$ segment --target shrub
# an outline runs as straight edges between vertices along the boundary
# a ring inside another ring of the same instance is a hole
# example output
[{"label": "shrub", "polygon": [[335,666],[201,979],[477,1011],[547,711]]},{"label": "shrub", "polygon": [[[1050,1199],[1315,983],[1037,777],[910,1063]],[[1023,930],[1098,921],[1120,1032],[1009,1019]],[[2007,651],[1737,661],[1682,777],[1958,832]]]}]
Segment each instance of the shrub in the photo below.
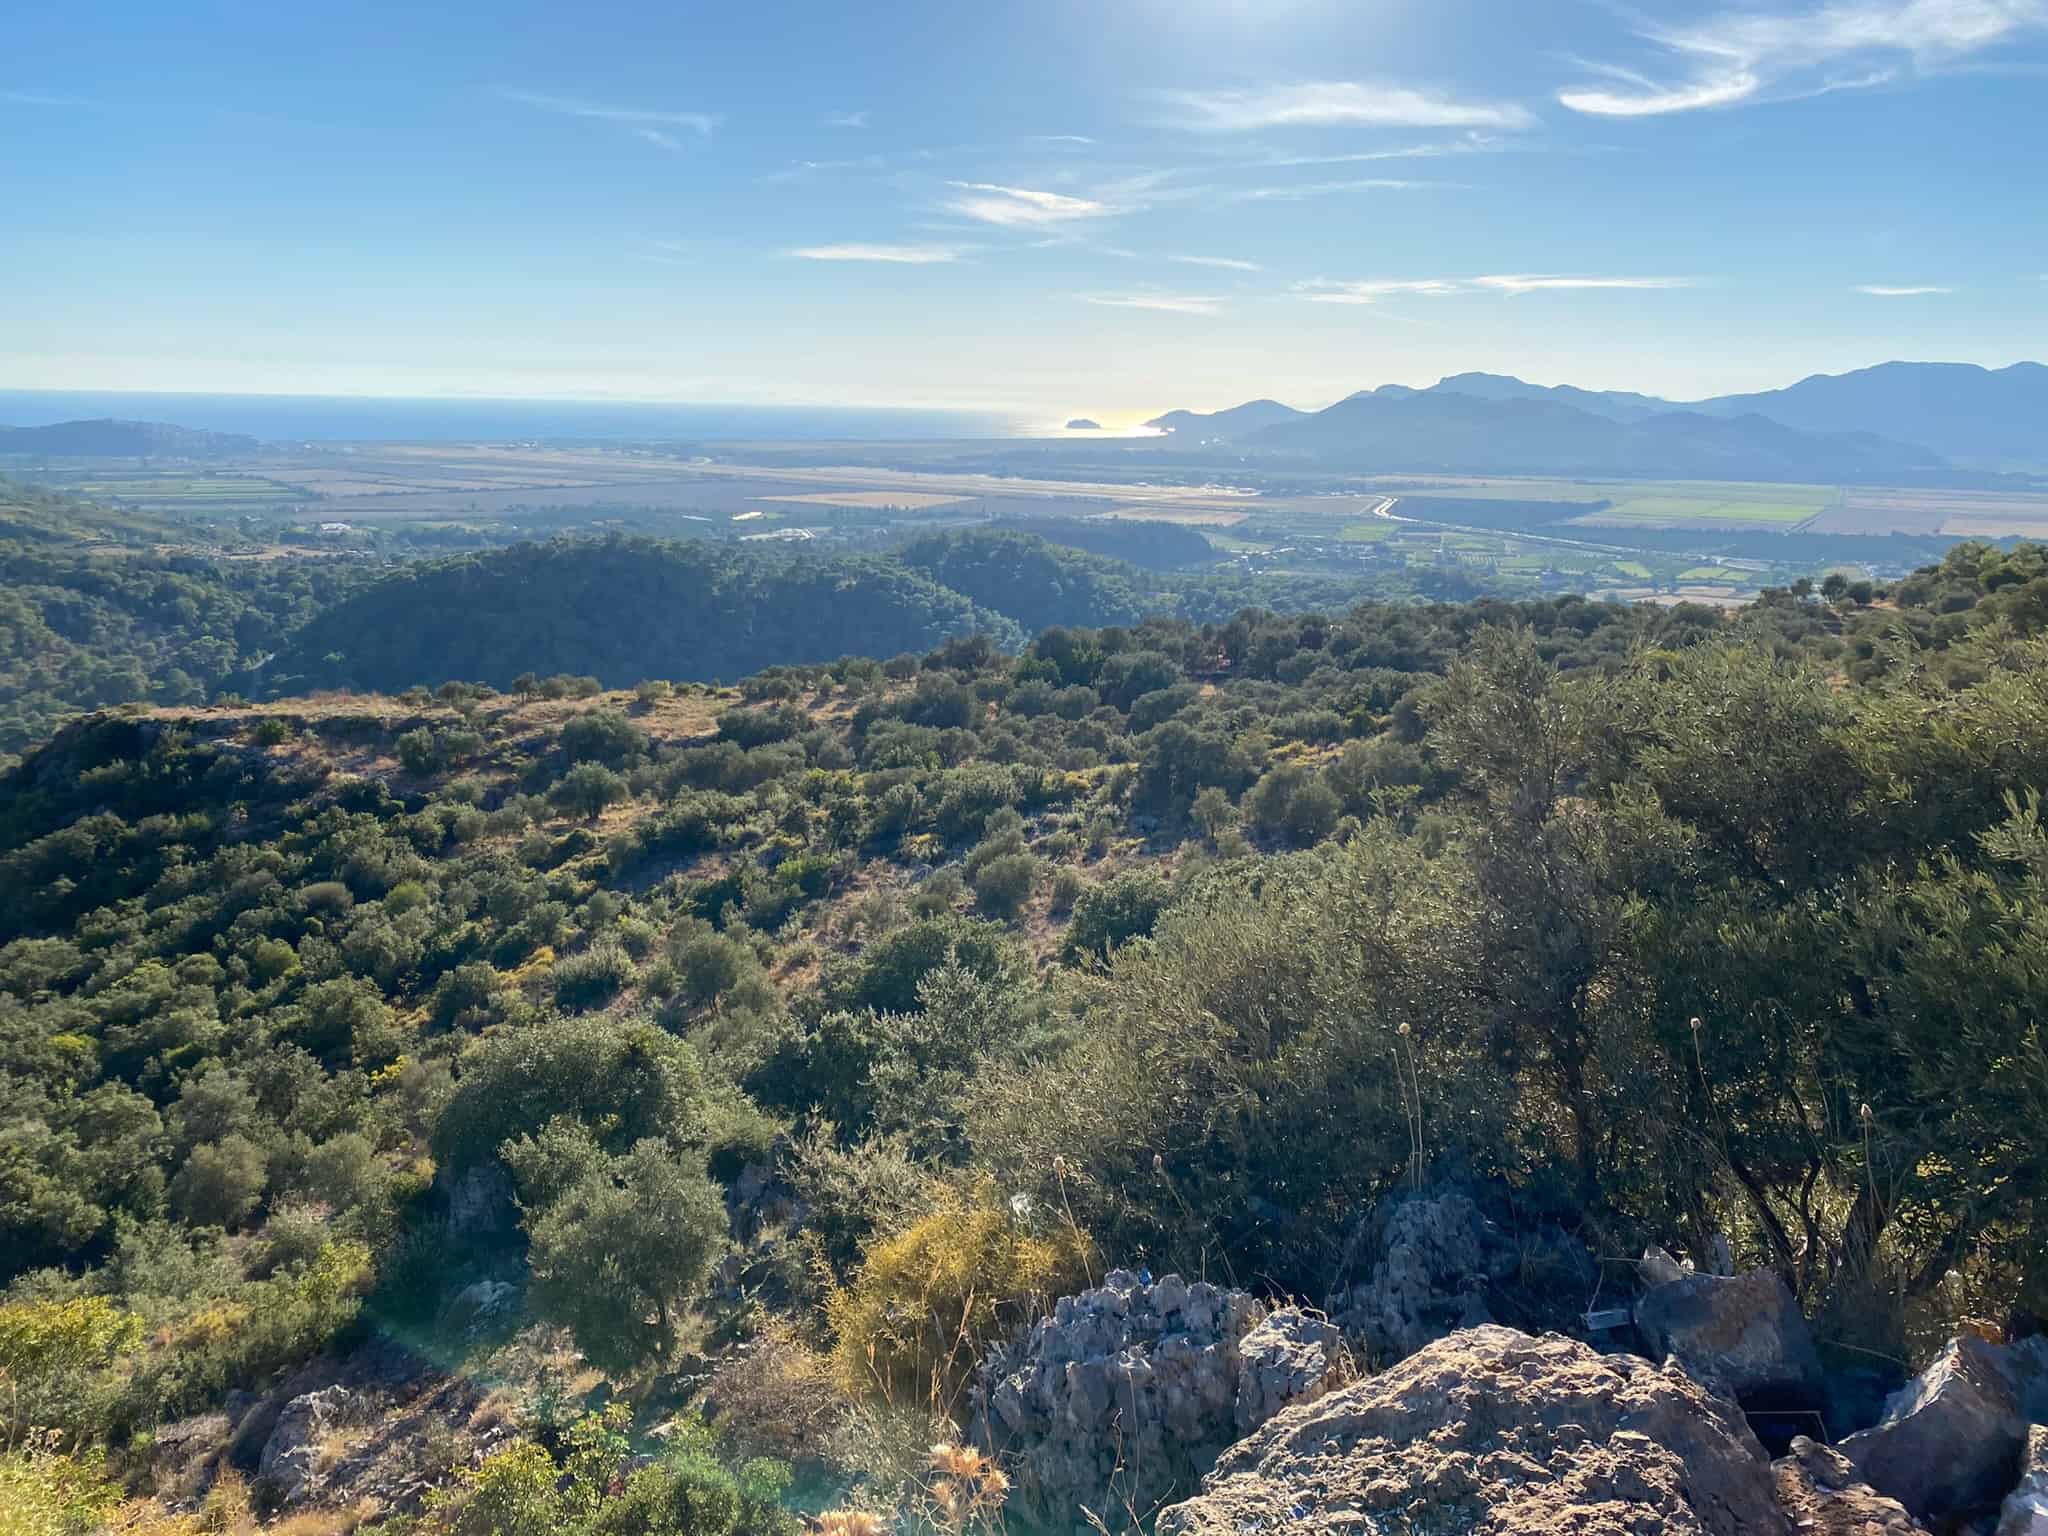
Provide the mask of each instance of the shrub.
[{"label": "shrub", "polygon": [[601,1505],[590,1527],[593,1536],[795,1536],[801,1528],[798,1518],[783,1508],[783,1499],[792,1478],[787,1464],[766,1459],[750,1460],[735,1471],[722,1464],[712,1450],[707,1433],[685,1425],[659,1461],[634,1473],[618,1495]]},{"label": "shrub", "polygon": [[1118,946],[1134,938],[1149,935],[1172,895],[1167,881],[1148,870],[1132,870],[1082,894],[1075,904],[1062,955],[1070,963],[1085,958],[1104,960]]},{"label": "shrub", "polygon": [[626,781],[615,772],[599,763],[585,761],[572,769],[549,792],[549,801],[564,813],[584,815],[591,822],[597,821],[605,808],[627,796]]},{"label": "shrub", "polygon": [[600,707],[578,715],[563,726],[559,738],[563,754],[573,763],[595,762],[617,767],[644,753],[649,745],[646,735],[617,710]]},{"label": "shrub", "polygon": [[630,956],[617,942],[605,940],[557,962],[551,976],[557,1003],[570,1011],[582,1011],[603,1005],[632,983],[637,971]]},{"label": "shrub", "polygon": [[607,1150],[620,1151],[647,1136],[667,1135],[685,1144],[703,1134],[707,1102],[701,1067],[691,1048],[648,1021],[593,1014],[512,1027],[480,1041],[462,1060],[463,1072],[433,1131],[435,1160],[458,1173],[493,1156],[505,1141],[537,1133],[558,1114],[578,1119],[602,1133]]},{"label": "shrub", "polygon": [[657,1139],[641,1140],[614,1168],[590,1174],[529,1220],[532,1306],[538,1315],[570,1328],[579,1349],[599,1368],[618,1375],[666,1358],[675,1348],[679,1309],[706,1276],[728,1229],[724,1204],[710,1180]]},{"label": "shrub", "polygon": [[170,1185],[171,1202],[189,1224],[234,1229],[254,1210],[262,1196],[268,1178],[264,1150],[238,1133],[215,1143],[203,1143],[194,1147]]},{"label": "shrub", "polygon": [[1027,853],[1019,852],[1000,856],[983,865],[972,880],[978,908],[991,917],[1012,918],[1029,898],[1037,876],[1038,861]]},{"label": "shrub", "polygon": [[713,932],[702,932],[684,941],[674,950],[674,960],[683,998],[692,1006],[703,1006],[716,1002],[736,987],[755,967],[753,955],[748,947],[727,936]]},{"label": "shrub", "polygon": [[723,1445],[744,1456],[771,1456],[787,1461],[823,1461],[850,1407],[835,1378],[829,1358],[807,1345],[785,1318],[770,1317],[755,1334],[747,1351],[728,1356],[715,1373],[707,1393],[718,1406],[716,1429]]},{"label": "shrub", "polygon": [[64,1455],[57,1432],[46,1430],[0,1449],[0,1532],[7,1536],[74,1536],[99,1529],[120,1499],[119,1489],[105,1478],[100,1455]]},{"label": "shrub", "polygon": [[1054,1227],[1041,1237],[1022,1228],[991,1182],[941,1195],[939,1208],[899,1233],[871,1243],[853,1284],[833,1294],[827,1311],[836,1336],[831,1360],[843,1390],[856,1397],[880,1397],[897,1404],[929,1404],[936,1412],[951,1413],[973,1370],[991,1346],[1047,1307],[1053,1297],[1079,1288],[1091,1274],[1092,1255],[1085,1238],[1071,1228]]},{"label": "shrub", "polygon": [[1246,797],[1246,808],[1253,822],[1267,833],[1283,836],[1303,847],[1328,836],[1343,811],[1343,803],[1318,771],[1297,763],[1282,763],[1264,775]]},{"label": "shrub", "polygon": [[141,1341],[141,1320],[104,1297],[80,1297],[67,1300],[0,1303],[0,1385],[5,1387],[4,1419],[0,1419],[0,1442],[16,1442],[30,1426],[67,1430],[74,1435],[88,1434],[100,1427],[108,1388],[102,1374],[118,1355]]}]

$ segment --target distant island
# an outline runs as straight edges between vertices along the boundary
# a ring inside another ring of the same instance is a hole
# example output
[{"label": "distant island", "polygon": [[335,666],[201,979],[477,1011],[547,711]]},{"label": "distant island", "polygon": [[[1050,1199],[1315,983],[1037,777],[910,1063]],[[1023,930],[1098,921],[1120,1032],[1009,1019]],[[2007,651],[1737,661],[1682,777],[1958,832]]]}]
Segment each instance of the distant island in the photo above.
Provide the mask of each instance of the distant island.
[{"label": "distant island", "polygon": [[1066,430],[1101,430],[1100,424],[1094,420],[1083,417],[1077,417],[1066,422]]},{"label": "distant island", "polygon": [[254,453],[260,446],[255,437],[194,429],[158,422],[132,420],[100,419],[67,421],[43,426],[0,426],[0,455],[53,455],[71,457],[144,457],[161,456],[195,458]]}]

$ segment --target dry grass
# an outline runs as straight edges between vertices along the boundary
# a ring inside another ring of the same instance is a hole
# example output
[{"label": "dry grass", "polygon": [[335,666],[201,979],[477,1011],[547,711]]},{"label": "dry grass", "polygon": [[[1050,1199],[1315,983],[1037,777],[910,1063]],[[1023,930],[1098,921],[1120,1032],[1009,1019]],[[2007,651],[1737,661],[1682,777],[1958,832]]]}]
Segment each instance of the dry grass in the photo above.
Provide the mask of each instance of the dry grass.
[{"label": "dry grass", "polygon": [[746,1353],[728,1358],[716,1371],[708,1392],[718,1406],[717,1423],[720,1434],[740,1455],[764,1455],[790,1461],[825,1459],[846,1420],[850,1405],[837,1386],[830,1359],[803,1343],[787,1320],[772,1317],[760,1330]]}]

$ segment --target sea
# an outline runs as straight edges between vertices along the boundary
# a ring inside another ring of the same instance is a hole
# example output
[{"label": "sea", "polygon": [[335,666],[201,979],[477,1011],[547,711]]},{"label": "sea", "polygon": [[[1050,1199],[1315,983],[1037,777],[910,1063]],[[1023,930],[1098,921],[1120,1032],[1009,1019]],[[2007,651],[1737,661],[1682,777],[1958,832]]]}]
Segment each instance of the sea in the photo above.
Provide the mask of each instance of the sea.
[{"label": "sea", "polygon": [[1035,424],[1027,419],[982,412],[883,408],[491,398],[398,398],[0,389],[0,424],[19,427],[108,418],[160,422],[196,429],[246,435],[267,442],[608,440],[890,441],[982,439],[1034,434]]}]

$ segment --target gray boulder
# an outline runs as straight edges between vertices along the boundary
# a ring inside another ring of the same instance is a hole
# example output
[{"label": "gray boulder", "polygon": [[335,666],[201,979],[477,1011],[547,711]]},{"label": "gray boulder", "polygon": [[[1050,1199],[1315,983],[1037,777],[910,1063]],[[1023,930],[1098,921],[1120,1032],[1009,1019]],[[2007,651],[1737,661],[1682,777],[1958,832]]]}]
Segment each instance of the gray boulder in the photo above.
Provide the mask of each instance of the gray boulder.
[{"label": "gray boulder", "polygon": [[1169,1275],[1148,1286],[1128,1271],[1115,1271],[1096,1289],[1061,1299],[1018,1345],[985,1361],[973,1391],[973,1438],[1001,1459],[1013,1482],[1007,1517],[1038,1530],[1088,1529],[1084,1509],[1115,1530],[1146,1522],[1161,1503],[1189,1492],[1221,1451],[1289,1404],[1312,1399],[1329,1388],[1344,1369],[1340,1335],[1329,1323],[1291,1307],[1269,1313],[1248,1294]]},{"label": "gray boulder", "polygon": [[1791,1529],[1775,1498],[1771,1468],[1738,1411],[1678,1370],[1626,1354],[1601,1355],[1576,1340],[1488,1326],[1451,1334],[1386,1371],[1285,1411],[1221,1457],[1198,1496],[1161,1513],[1157,1536],[1366,1536],[1371,1533],[1616,1536],[1785,1536]]},{"label": "gray boulder", "polygon": [[1808,1327],[1788,1287],[1774,1271],[1760,1270],[1730,1277],[1694,1272],[1652,1287],[1639,1298],[1634,1313],[1636,1325],[1653,1357],[1673,1356],[1696,1379],[1727,1392],[1747,1404],[1791,1408],[1817,1401],[1823,1373]]},{"label": "gray boulder", "polygon": [[508,1231],[517,1223],[517,1216],[512,1181],[504,1169],[494,1162],[470,1166],[459,1178],[449,1179],[446,1184],[448,1207],[447,1223],[450,1236],[457,1239],[488,1236]]},{"label": "gray boulder", "polygon": [[1845,1438],[1839,1447],[1870,1485],[1901,1503],[1924,1523],[1996,1508],[2018,1480],[2029,1436],[2004,1348],[1969,1335],[1952,1340],[1930,1366],[1887,1401],[1885,1416],[1876,1426]]},{"label": "gray boulder", "polygon": [[285,1506],[304,1502],[318,1490],[322,1472],[322,1440],[344,1421],[350,1406],[351,1393],[339,1385],[296,1396],[285,1404],[263,1448],[258,1467],[259,1477],[270,1485]]},{"label": "gray boulder", "polygon": [[2001,1507],[1996,1536],[2048,1536],[2048,1429],[2037,1423],[2029,1427],[2020,1480]]},{"label": "gray boulder", "polygon": [[1541,1319],[1559,1327],[1580,1309],[1595,1277],[1590,1257],[1577,1242],[1555,1228],[1513,1235],[1501,1230],[1469,1195],[1453,1191],[1402,1198],[1383,1205],[1354,1240],[1352,1257],[1369,1278],[1331,1297],[1326,1310],[1347,1336],[1358,1339],[1373,1363],[1393,1363],[1452,1331],[1494,1322],[1488,1294],[1512,1289],[1518,1317]]}]

